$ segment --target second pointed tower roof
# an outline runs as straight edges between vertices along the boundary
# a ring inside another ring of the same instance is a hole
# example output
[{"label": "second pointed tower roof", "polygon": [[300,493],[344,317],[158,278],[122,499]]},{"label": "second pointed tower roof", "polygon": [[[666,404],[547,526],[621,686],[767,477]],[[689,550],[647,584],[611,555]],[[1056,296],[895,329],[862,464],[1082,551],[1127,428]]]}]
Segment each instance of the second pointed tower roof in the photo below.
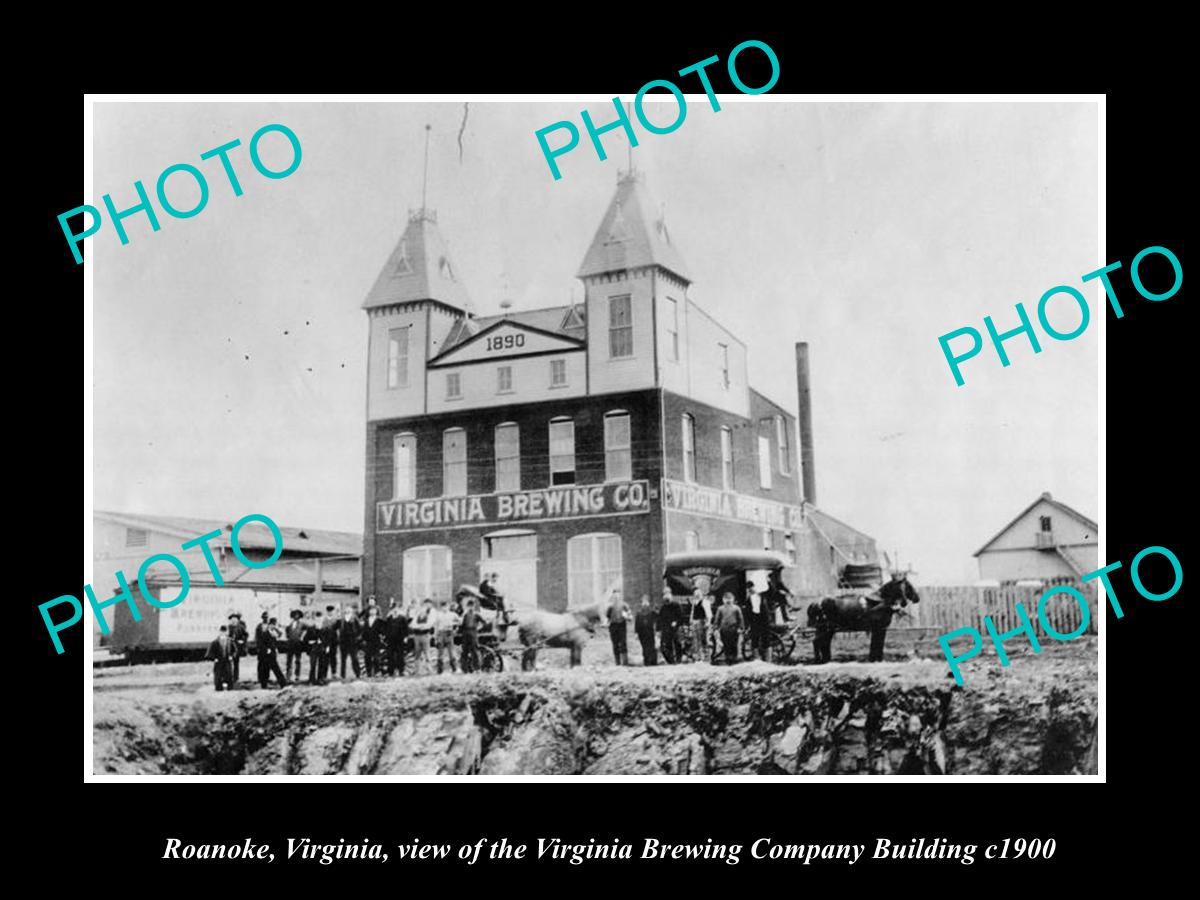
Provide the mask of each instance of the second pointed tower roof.
[{"label": "second pointed tower roof", "polygon": [[425,300],[434,300],[468,313],[474,312],[471,301],[449,257],[447,246],[437,226],[436,211],[425,209],[410,211],[408,224],[404,233],[364,301],[363,308],[368,309],[400,303]]},{"label": "second pointed tower roof", "polygon": [[624,174],[619,181],[616,192],[588,249],[577,275],[582,278],[607,272],[653,265],[658,265],[690,283],[691,278],[681,255],[672,242],[663,216],[656,207],[646,187],[641,172]]}]

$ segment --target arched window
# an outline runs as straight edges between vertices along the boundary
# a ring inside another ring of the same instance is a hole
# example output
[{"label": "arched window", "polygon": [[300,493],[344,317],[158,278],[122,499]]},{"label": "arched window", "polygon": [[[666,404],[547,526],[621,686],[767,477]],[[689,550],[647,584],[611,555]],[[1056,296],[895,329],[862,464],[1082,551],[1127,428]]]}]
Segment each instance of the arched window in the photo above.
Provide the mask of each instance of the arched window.
[{"label": "arched window", "polygon": [[565,417],[558,417],[549,422],[549,447],[550,485],[575,484],[575,446],[574,423],[572,419]]},{"label": "arched window", "polygon": [[416,499],[416,436],[411,433],[396,434],[393,443],[393,499],[402,500]]},{"label": "arched window", "polygon": [[684,473],[684,481],[691,483],[696,482],[695,455],[695,421],[691,415],[684,413],[681,420]]},{"label": "arched window", "polygon": [[623,410],[615,410],[606,414],[604,420],[605,456],[605,481],[629,481],[632,477],[631,430],[629,413]]},{"label": "arched window", "polygon": [[452,556],[449,546],[429,545],[411,548],[404,551],[402,558],[402,594],[405,603],[419,602],[427,598],[436,602],[442,599],[450,599],[452,590]]},{"label": "arched window", "polygon": [[602,533],[581,535],[568,540],[568,607],[576,607],[606,601],[612,588],[623,588],[623,574],[621,541],[619,535]]},{"label": "arched window", "polygon": [[454,428],[443,431],[443,496],[464,496],[467,492],[467,441],[465,429]]},{"label": "arched window", "polygon": [[521,487],[520,480],[520,448],[519,425],[509,422],[495,426],[495,489],[496,493],[520,491]]}]

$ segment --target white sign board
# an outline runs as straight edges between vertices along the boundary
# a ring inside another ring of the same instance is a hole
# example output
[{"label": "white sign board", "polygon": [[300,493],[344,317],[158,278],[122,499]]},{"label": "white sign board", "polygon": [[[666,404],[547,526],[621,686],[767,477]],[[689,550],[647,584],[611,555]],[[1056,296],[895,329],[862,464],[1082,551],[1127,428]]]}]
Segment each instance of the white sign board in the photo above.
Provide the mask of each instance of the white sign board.
[{"label": "white sign board", "polygon": [[[276,618],[281,625],[287,625],[289,611],[300,606],[300,594],[293,592],[264,591],[242,588],[201,587],[191,589],[184,601],[177,606],[160,610],[158,642],[162,644],[208,642],[217,637],[219,626],[228,624],[229,613],[240,613],[251,637],[263,611]],[[163,589],[168,599],[176,595],[177,587],[167,587]]]}]

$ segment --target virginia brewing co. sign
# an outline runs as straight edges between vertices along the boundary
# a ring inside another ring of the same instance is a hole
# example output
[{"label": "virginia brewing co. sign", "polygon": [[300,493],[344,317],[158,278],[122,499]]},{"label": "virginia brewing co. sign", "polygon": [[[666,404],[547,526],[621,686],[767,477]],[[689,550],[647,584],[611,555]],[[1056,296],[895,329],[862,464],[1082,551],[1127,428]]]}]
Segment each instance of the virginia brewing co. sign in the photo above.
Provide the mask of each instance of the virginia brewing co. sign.
[{"label": "virginia brewing co. sign", "polygon": [[802,508],[741,494],[665,479],[663,483],[663,504],[666,509],[749,523],[780,530],[797,532],[804,529],[804,514]]},{"label": "virginia brewing co. sign", "polygon": [[385,501],[377,504],[377,532],[394,532],[566,519],[605,515],[643,513],[649,511],[649,492],[646,480],[597,485],[553,487],[541,490],[501,494],[474,495],[411,501]]}]

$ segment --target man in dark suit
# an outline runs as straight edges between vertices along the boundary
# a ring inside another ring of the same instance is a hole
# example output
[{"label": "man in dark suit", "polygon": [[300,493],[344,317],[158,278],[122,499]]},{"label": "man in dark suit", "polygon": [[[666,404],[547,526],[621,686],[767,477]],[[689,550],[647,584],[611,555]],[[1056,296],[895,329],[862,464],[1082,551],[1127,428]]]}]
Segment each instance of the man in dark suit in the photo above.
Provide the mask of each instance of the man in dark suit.
[{"label": "man in dark suit", "polygon": [[678,657],[678,631],[683,619],[682,610],[674,598],[669,588],[664,587],[663,600],[658,612],[658,627],[660,635],[660,646],[663,657],[668,664],[674,664]]},{"label": "man in dark suit", "polygon": [[308,683],[311,685],[325,684],[328,664],[325,641],[326,630],[322,621],[322,615],[320,611],[315,611],[312,620],[306,623],[304,635],[304,644],[310,660]]},{"label": "man in dark suit", "polygon": [[246,655],[249,636],[248,629],[242,621],[240,614],[235,612],[230,614],[228,618],[229,622],[228,635],[235,645],[237,652],[233,659],[232,667],[233,683],[237,684],[240,680],[240,658]]},{"label": "man in dark suit", "polygon": [[233,672],[233,662],[237,657],[237,650],[236,645],[229,635],[227,626],[223,625],[219,628],[218,637],[212,641],[206,654],[206,659],[214,661],[213,674],[215,690],[220,691],[232,688],[234,683]]},{"label": "man in dark suit", "polygon": [[402,606],[393,598],[385,624],[386,628],[385,632],[387,661],[387,671],[389,675],[404,675],[406,648],[405,648],[409,627],[408,619]]},{"label": "man in dark suit", "polygon": [[643,665],[648,666],[657,665],[657,653],[655,643],[655,614],[650,602],[648,595],[642,595],[640,605],[635,617],[634,630],[641,644],[642,649]]},{"label": "man in dark suit", "polygon": [[261,688],[266,689],[269,685],[269,679],[273,673],[280,687],[286,686],[288,681],[281,671],[277,660],[279,637],[277,621],[269,616],[265,610],[262,614],[263,621],[256,627],[257,676]]},{"label": "man in dark suit", "polygon": [[336,623],[336,642],[340,652],[340,678],[345,681],[347,660],[351,661],[353,671],[356,677],[361,677],[361,673],[358,654],[363,635],[362,625],[357,618],[353,609],[347,606],[343,612],[343,618]]},{"label": "man in dark suit", "polygon": [[298,681],[300,677],[301,659],[305,652],[304,639],[304,634],[307,627],[303,620],[303,612],[293,609],[290,614],[291,620],[286,630],[286,674],[288,679]]},{"label": "man in dark suit", "polygon": [[475,672],[480,669],[479,631],[482,624],[482,619],[479,613],[477,601],[473,598],[469,598],[466,603],[460,627],[462,669],[464,673]]},{"label": "man in dark suit", "polygon": [[[386,622],[378,616],[378,608],[372,605],[367,612],[366,621],[361,625],[360,639],[363,650],[366,674],[369,677],[379,674],[382,653],[386,640]],[[357,656],[354,659],[357,676]],[[345,664],[343,655],[343,668]]]},{"label": "man in dark suit", "polygon": [[[331,676],[337,672],[338,636],[338,620],[336,614],[336,608],[332,605],[326,605],[323,623],[322,641],[325,657],[325,672]],[[326,676],[322,674],[322,681]]]}]

